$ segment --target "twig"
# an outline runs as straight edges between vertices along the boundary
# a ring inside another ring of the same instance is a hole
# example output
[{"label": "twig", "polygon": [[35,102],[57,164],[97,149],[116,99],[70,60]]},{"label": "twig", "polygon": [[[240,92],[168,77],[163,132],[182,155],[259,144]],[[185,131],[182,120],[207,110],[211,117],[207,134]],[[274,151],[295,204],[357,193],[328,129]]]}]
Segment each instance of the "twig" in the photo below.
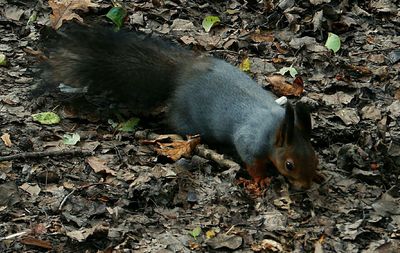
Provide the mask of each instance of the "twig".
[{"label": "twig", "polygon": [[24,231],[13,234],[3,237],[0,237],[0,241],[13,239],[14,238],[19,237],[31,232],[31,230],[27,230],[25,231]]},{"label": "twig", "polygon": [[77,189],[73,189],[70,193],[65,196],[59,206],[58,210],[61,210],[63,206],[66,201]]},{"label": "twig", "polygon": [[87,156],[92,154],[92,151],[78,150],[60,150],[58,151],[48,151],[32,152],[28,152],[12,155],[4,156],[0,156],[0,162],[3,161],[8,161],[21,159],[36,158],[40,158],[48,156],[50,157],[59,156],[64,156],[68,155],[75,156],[81,155],[79,156]]},{"label": "twig", "polygon": [[351,54],[350,56],[355,56],[363,54],[378,52],[392,50],[397,49],[393,47],[393,48],[378,49],[374,49],[361,52],[356,52]]},{"label": "twig", "polygon": [[[224,155],[220,154],[213,150],[207,148],[203,145],[197,145],[195,149],[196,154],[209,160],[211,160],[215,162],[220,166],[224,168],[228,168],[228,170],[227,170],[222,173],[223,175],[227,175],[231,178],[234,179],[236,175],[236,174],[240,169],[241,168],[239,164],[235,162],[224,157]],[[135,138],[140,139],[154,140],[159,138],[161,136],[159,135],[151,132],[147,130],[143,131],[136,131],[135,134]]]},{"label": "twig", "polygon": [[80,186],[80,187],[74,189],[68,194],[64,197],[59,206],[58,210],[61,210],[67,199],[75,192],[83,189],[88,188],[92,186],[101,185],[111,185],[111,184],[104,182],[100,183],[94,183]]},{"label": "twig", "polygon": [[213,150],[207,148],[203,145],[198,145],[195,150],[198,155],[207,159],[211,160],[215,162],[220,166],[224,168],[228,168],[229,169],[221,173],[224,175],[228,175],[230,178],[234,179],[237,173],[240,169],[241,168],[239,164],[231,160],[227,159],[224,155],[220,154]]}]

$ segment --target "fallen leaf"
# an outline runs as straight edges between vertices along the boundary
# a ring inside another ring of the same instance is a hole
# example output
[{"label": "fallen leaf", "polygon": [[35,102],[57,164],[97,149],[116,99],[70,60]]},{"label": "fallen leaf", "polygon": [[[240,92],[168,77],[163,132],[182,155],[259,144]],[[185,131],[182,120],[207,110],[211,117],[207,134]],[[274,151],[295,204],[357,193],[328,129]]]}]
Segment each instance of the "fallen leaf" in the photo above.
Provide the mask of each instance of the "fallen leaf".
[{"label": "fallen leaf", "polygon": [[333,51],[334,53],[338,52],[341,46],[341,42],[339,36],[333,33],[328,33],[328,37],[326,42],[325,45],[326,48]]},{"label": "fallen leaf", "polygon": [[4,54],[0,53],[0,66],[7,66],[8,64],[8,62],[6,56]]},{"label": "fallen leaf", "polygon": [[189,36],[182,36],[180,39],[185,45],[196,44],[196,40],[193,37]]},{"label": "fallen leaf", "polygon": [[300,76],[296,77],[293,83],[293,84],[288,83],[283,75],[272,75],[266,78],[266,79],[270,84],[273,91],[279,96],[299,96],[303,93],[304,89],[304,87],[302,79]]},{"label": "fallen leaf", "polygon": [[356,110],[352,108],[345,108],[335,112],[335,115],[339,117],[348,127],[348,125],[357,124],[360,120],[360,118]]},{"label": "fallen leaf", "polygon": [[228,9],[224,12],[230,15],[232,15],[240,13],[240,11],[238,10]]},{"label": "fallen leaf", "polygon": [[33,120],[45,125],[47,125],[56,124],[60,122],[60,117],[56,114],[53,112],[43,112],[41,113],[33,114],[32,116]]},{"label": "fallen leaf", "polygon": [[311,3],[314,5],[318,5],[324,3],[329,3],[332,1],[330,0],[310,0],[310,4]]},{"label": "fallen leaf", "polygon": [[193,136],[188,138],[188,140],[174,140],[173,142],[169,143],[165,143],[157,142],[157,145],[160,147],[155,149],[156,150],[158,154],[163,155],[168,157],[174,161],[176,161],[182,157],[182,156],[186,157],[190,156],[190,155],[194,149],[200,142],[200,138],[197,134],[197,136]]},{"label": "fallen leaf", "polygon": [[381,113],[381,112],[376,106],[372,105],[367,105],[361,109],[362,118],[365,119],[369,119],[378,121],[379,120],[382,118]]},{"label": "fallen leaf", "polygon": [[191,31],[196,29],[195,25],[190,21],[188,20],[182,19],[176,18],[178,19],[174,19],[174,20],[171,26],[170,25],[171,31]]},{"label": "fallen leaf", "polygon": [[2,141],[4,142],[5,146],[10,147],[12,146],[12,141],[11,143],[10,135],[8,133],[4,133],[1,137]]},{"label": "fallen leaf", "polygon": [[52,246],[50,241],[46,241],[31,237],[26,237],[21,239],[21,243],[26,245],[30,245],[45,249],[52,249]]},{"label": "fallen leaf", "polygon": [[235,235],[232,235],[220,234],[210,239],[206,241],[207,242],[205,243],[213,249],[218,249],[227,248],[231,250],[233,250],[237,249],[241,246],[243,242],[243,238],[239,236]]},{"label": "fallen leaf", "polygon": [[75,19],[79,20],[81,23],[84,20],[77,14],[73,11],[80,10],[86,12],[88,11],[89,7],[98,7],[99,5],[90,1],[92,0],[49,0],[49,5],[52,10],[52,15],[51,13],[50,18],[51,26],[55,29],[61,28],[63,21]]},{"label": "fallen leaf", "polygon": [[257,244],[253,244],[251,247],[252,250],[256,252],[264,252],[266,251],[271,252],[269,251],[276,252],[283,252],[283,248],[281,244],[280,243],[273,240],[268,239],[264,239],[259,243]]},{"label": "fallen leaf", "polygon": [[350,65],[346,66],[352,71],[358,74],[368,76],[372,74],[372,72],[369,68],[361,66]]},{"label": "fallen leaf", "polygon": [[265,42],[273,42],[275,39],[274,34],[270,33],[265,33],[255,32],[250,35],[251,40],[258,43]]},{"label": "fallen leaf", "polygon": [[281,44],[277,42],[274,42],[274,45],[280,54],[287,54],[289,51],[281,46]]},{"label": "fallen leaf", "polygon": [[212,229],[210,231],[209,229],[206,233],[206,238],[209,239],[215,237],[216,235],[215,231]]},{"label": "fallen leaf", "polygon": [[93,234],[97,232],[107,231],[109,229],[103,225],[95,225],[94,227],[85,229],[77,230],[66,232],[66,234],[67,236],[80,242],[82,242],[86,240],[86,238]]},{"label": "fallen leaf", "polygon": [[211,30],[211,28],[219,23],[220,23],[220,18],[216,16],[206,16],[203,21],[202,24],[202,25],[204,29],[207,33]]},{"label": "fallen leaf", "polygon": [[291,67],[284,67],[279,70],[279,74],[284,75],[288,72],[289,72],[292,77],[295,78],[298,73],[296,69],[294,67],[290,66]]},{"label": "fallen leaf", "polygon": [[96,157],[92,157],[89,157],[86,159],[91,168],[97,173],[103,173],[110,174],[114,176],[117,174],[115,171],[111,169],[106,165],[107,161],[103,159]]},{"label": "fallen leaf", "polygon": [[11,20],[18,21],[20,20],[22,15],[24,14],[24,10],[19,8],[15,6],[10,6],[4,10],[4,14],[6,18]]},{"label": "fallen leaf", "polygon": [[32,185],[28,184],[29,183],[25,183],[19,187],[21,189],[27,192],[32,196],[38,196],[41,191],[41,188],[37,185],[36,184]]},{"label": "fallen leaf", "polygon": [[395,101],[389,106],[386,108],[389,110],[390,114],[391,117],[395,119],[399,118],[400,116],[400,101],[398,100]]},{"label": "fallen leaf", "polygon": [[391,62],[393,64],[397,63],[400,59],[400,49],[396,49],[392,51],[388,54],[388,58]]},{"label": "fallen leaf", "polygon": [[73,133],[71,134],[64,134],[63,137],[63,143],[66,145],[76,145],[80,140],[80,135],[77,133]]},{"label": "fallen leaf", "polygon": [[111,8],[107,14],[106,13],[106,17],[110,19],[117,27],[119,30],[123,24],[124,21],[127,14],[127,10],[123,7],[121,6],[117,6],[112,8]]},{"label": "fallen leaf", "polygon": [[140,120],[139,118],[133,117],[124,122],[114,122],[113,120],[109,119],[109,124],[115,129],[122,132],[133,132]]},{"label": "fallen leaf", "polygon": [[239,67],[242,71],[247,72],[251,71],[250,70],[250,61],[248,57],[247,57],[240,63]]},{"label": "fallen leaf", "polygon": [[196,238],[201,234],[202,230],[200,226],[199,226],[195,228],[191,231],[190,235],[195,238]]}]

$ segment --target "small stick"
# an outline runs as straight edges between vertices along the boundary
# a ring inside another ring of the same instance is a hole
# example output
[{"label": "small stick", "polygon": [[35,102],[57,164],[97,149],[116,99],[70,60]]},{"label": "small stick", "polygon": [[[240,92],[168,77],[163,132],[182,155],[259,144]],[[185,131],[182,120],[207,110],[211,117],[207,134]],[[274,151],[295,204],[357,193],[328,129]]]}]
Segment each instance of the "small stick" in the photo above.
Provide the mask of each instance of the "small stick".
[{"label": "small stick", "polygon": [[13,238],[22,236],[26,234],[31,232],[31,230],[28,230],[24,231],[13,234],[3,237],[0,237],[0,241],[13,239]]},{"label": "small stick", "polygon": [[355,56],[363,54],[378,52],[386,51],[391,50],[397,49],[393,47],[393,48],[378,49],[374,49],[361,52],[350,53],[352,54],[349,56]]},{"label": "small stick", "polygon": [[87,156],[92,154],[92,151],[82,150],[78,149],[80,150],[74,149],[76,150],[70,150],[50,151],[29,152],[28,152],[11,155],[5,156],[0,156],[0,162],[3,161],[8,161],[21,159],[36,158],[40,158],[48,156],[50,157],[59,156],[67,156],[65,155],[79,156],[77,155]]},{"label": "small stick", "polygon": [[85,185],[83,185],[74,189],[64,197],[59,206],[58,210],[62,210],[62,208],[68,198],[77,191],[87,188],[92,187],[90,186],[103,185],[111,185],[111,184],[104,182],[100,182],[102,183],[93,183]]},{"label": "small stick", "polygon": [[[220,166],[224,168],[228,168],[228,170],[227,170],[222,173],[223,175],[227,175],[233,178],[235,177],[236,173],[236,172],[240,170],[240,165],[237,163],[231,160],[225,158],[224,155],[220,154],[213,150],[207,148],[203,145],[196,145],[198,146],[194,149],[196,154],[209,160],[211,160],[215,162]],[[139,131],[135,132],[135,138],[140,139],[155,140],[157,139],[161,136],[159,135],[151,132],[147,130],[143,131]]]}]

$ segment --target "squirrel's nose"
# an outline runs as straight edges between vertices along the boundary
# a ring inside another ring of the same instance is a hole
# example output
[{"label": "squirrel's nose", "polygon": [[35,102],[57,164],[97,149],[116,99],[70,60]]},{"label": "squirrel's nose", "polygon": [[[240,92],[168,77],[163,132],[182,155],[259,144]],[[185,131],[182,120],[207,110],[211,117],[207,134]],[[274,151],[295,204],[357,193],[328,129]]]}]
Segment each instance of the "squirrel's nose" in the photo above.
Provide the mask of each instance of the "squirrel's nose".
[{"label": "squirrel's nose", "polygon": [[310,180],[303,181],[295,180],[289,180],[290,184],[291,184],[291,188],[293,188],[295,190],[307,190],[311,188],[312,181]]}]

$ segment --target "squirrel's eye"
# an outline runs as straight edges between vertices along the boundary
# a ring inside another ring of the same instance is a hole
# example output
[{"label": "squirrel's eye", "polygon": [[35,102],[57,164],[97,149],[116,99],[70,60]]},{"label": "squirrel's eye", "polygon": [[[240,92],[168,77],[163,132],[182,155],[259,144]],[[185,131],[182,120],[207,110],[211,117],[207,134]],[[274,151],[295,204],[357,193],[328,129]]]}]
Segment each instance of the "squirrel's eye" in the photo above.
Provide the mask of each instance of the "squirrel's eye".
[{"label": "squirrel's eye", "polygon": [[285,165],[287,170],[291,171],[292,170],[294,169],[294,163],[291,161],[286,161]]}]

